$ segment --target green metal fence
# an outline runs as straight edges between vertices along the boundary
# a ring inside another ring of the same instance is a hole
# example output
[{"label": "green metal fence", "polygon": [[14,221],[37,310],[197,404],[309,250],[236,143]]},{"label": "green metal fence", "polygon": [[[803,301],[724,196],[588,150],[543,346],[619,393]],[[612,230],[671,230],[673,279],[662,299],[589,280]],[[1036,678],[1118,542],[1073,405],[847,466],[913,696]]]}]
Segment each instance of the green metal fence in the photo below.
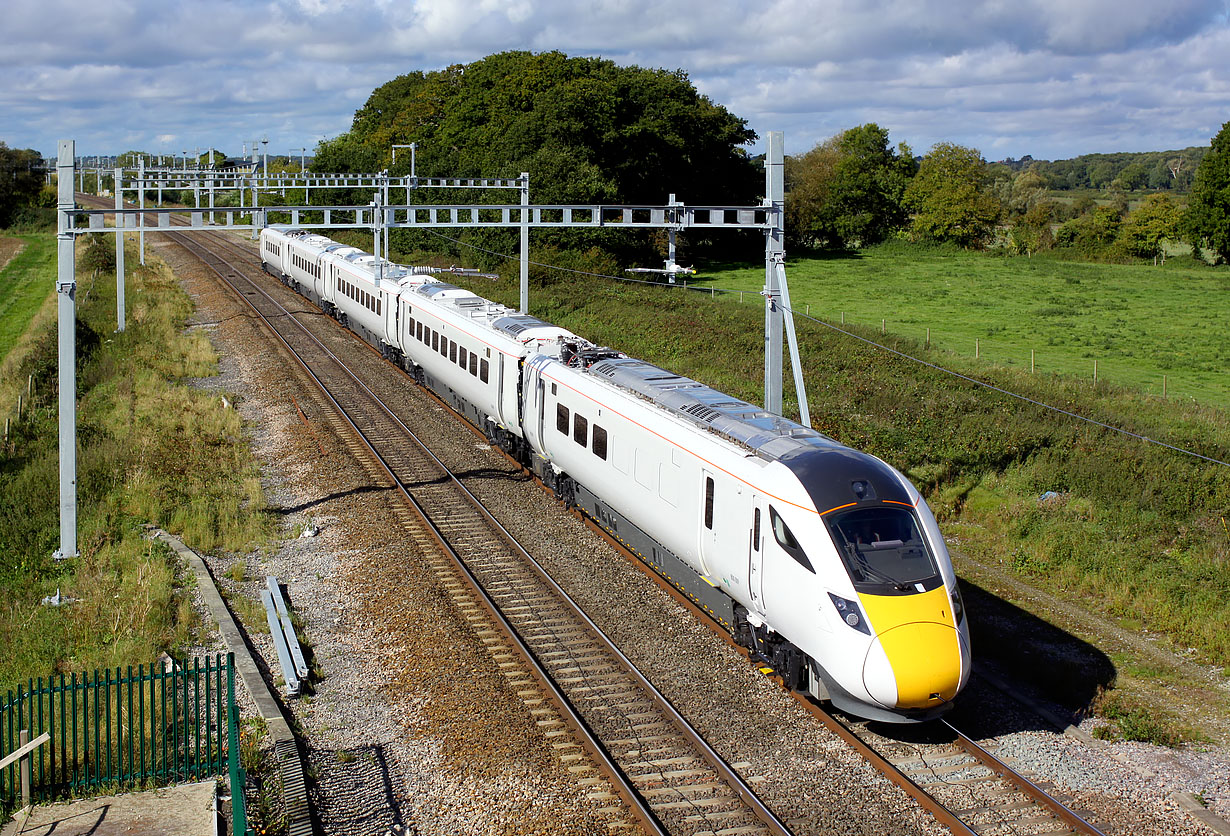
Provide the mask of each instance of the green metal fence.
[{"label": "green metal fence", "polygon": [[[30,755],[31,795],[36,802],[145,785],[162,785],[230,773],[235,833],[246,832],[242,787],[244,776],[239,761],[238,716],[234,701],[234,654],[194,661],[177,669],[163,670],[151,665],[111,669],[87,675],[30,680],[0,702],[0,757],[19,748],[20,732],[28,729],[32,740],[47,731],[51,740]],[[21,788],[18,764],[0,770],[0,807],[12,807]]]}]

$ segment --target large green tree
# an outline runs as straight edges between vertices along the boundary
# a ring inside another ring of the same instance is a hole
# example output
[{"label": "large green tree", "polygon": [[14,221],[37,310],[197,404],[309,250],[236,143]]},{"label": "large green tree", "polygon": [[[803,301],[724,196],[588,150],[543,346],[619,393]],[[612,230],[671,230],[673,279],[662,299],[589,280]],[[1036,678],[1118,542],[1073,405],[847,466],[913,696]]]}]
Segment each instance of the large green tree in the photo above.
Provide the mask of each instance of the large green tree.
[{"label": "large green tree", "polygon": [[[605,59],[569,57],[561,53],[505,52],[439,71],[407,73],[377,88],[355,116],[350,132],[320,145],[314,165],[320,170],[372,169],[392,166],[392,145],[417,143],[417,173],[423,176],[512,177],[530,171],[532,195],[535,202],[603,202],[663,203],[672,192],[688,204],[753,201],[762,189],[762,176],[743,148],[757,137],[741,119],[697,92],[684,72],[621,66]],[[395,173],[408,173],[412,159],[404,149],[396,157]]]},{"label": "large green tree", "polygon": [[1165,260],[1165,241],[1179,238],[1181,213],[1166,194],[1156,193],[1148,195],[1139,208],[1129,214],[1122,226],[1119,235],[1127,252],[1142,258],[1153,258],[1155,262]]},{"label": "large green tree", "polygon": [[818,145],[806,154],[788,161],[787,223],[790,232],[802,242],[825,247],[849,248],[877,243],[905,224],[906,216],[903,201],[906,185],[916,169],[912,153],[904,143],[895,151],[889,146],[888,131],[872,122],[848,130]]},{"label": "large green tree", "polygon": [[911,225],[913,235],[921,239],[955,243],[963,247],[979,247],[990,237],[1001,214],[1001,205],[990,189],[987,167],[978,150],[950,143],[938,143],[922,160],[917,174],[906,189],[905,203],[914,213]]},{"label": "large green tree", "polygon": [[1204,155],[1197,170],[1191,192],[1184,224],[1188,240],[1212,250],[1220,262],[1230,261],[1230,122],[1226,122],[1212,140],[1209,152]]},{"label": "large green tree", "polygon": [[9,227],[23,209],[37,204],[44,181],[43,159],[41,154],[32,149],[12,149],[0,140],[0,228]]},{"label": "large green tree", "polygon": [[[605,59],[569,57],[559,52],[534,53],[518,51],[502,53],[439,71],[406,73],[377,88],[355,115],[349,132],[319,145],[312,167],[319,171],[392,170],[396,175],[410,172],[411,154],[400,148],[393,166],[393,145],[416,144],[416,174],[437,177],[515,177],[529,171],[533,203],[664,204],[672,193],[689,205],[759,203],[764,174],[744,148],[757,137],[744,121],[697,92],[684,72],[619,65]],[[536,246],[583,247],[598,244],[646,259],[651,236],[607,233],[543,232],[535,236]],[[455,191],[442,195],[425,190],[414,197],[419,202],[516,202],[515,194]],[[516,236],[497,231],[468,230],[461,236],[470,244],[509,253]],[[393,242],[403,248],[437,246],[441,240],[403,235]]]}]

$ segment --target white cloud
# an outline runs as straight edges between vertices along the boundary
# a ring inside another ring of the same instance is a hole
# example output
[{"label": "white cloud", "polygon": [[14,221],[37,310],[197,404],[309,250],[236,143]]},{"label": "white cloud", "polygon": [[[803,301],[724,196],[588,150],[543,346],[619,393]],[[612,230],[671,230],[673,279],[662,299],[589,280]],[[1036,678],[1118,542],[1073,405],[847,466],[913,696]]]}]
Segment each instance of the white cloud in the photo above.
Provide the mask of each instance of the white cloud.
[{"label": "white cloud", "polygon": [[938,140],[951,140],[1006,154],[1048,156],[1205,143],[1230,113],[1230,41],[1225,0],[989,0],[678,0],[666,5],[657,0],[378,0],[129,0],[86,6],[75,0],[9,0],[0,48],[7,83],[0,90],[0,140],[50,150],[67,131],[104,152],[160,139],[167,132],[237,152],[239,135],[270,130],[282,146],[301,147],[343,130],[374,87],[412,69],[432,70],[507,49],[550,50],[686,71],[700,90],[747,120],[756,131],[787,130],[787,149],[795,153],[849,126],[873,119],[921,151]]}]

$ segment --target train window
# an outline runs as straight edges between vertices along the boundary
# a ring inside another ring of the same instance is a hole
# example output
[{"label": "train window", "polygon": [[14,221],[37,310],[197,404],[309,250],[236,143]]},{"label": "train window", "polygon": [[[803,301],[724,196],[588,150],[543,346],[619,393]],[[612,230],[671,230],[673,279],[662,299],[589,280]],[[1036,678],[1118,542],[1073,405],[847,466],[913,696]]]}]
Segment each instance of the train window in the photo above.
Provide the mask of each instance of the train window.
[{"label": "train window", "polygon": [[552,396],[557,394],[557,385],[554,381],[551,384],[551,392]]},{"label": "train window", "polygon": [[570,411],[564,404],[557,404],[557,422],[556,420],[557,431],[566,435],[569,431],[570,421]]},{"label": "train window", "polygon": [[582,446],[587,446],[588,440],[588,423],[587,419],[577,413],[574,417],[573,435],[574,441]]},{"label": "train window", "polygon": [[469,360],[469,373],[473,376],[477,376],[478,372],[477,364],[479,359],[477,354],[471,353]]},{"label": "train window", "polygon": [[486,384],[489,380],[489,365],[487,359],[482,359],[480,362],[479,376],[481,381]]},{"label": "train window", "polygon": [[714,518],[714,500],[715,486],[713,478],[705,477],[705,492],[704,523],[706,528],[712,530]]},{"label": "train window", "polygon": [[789,528],[774,507],[770,505],[770,521],[774,536],[779,546],[805,568],[814,574],[815,570],[806,554]]},{"label": "train window", "polygon": [[607,433],[605,429],[597,425],[593,426],[592,447],[594,454],[603,460],[607,460]]},{"label": "train window", "polygon": [[455,342],[450,342],[449,356],[450,362],[456,363],[458,351],[457,352],[458,347]]},{"label": "train window", "polygon": [[439,333],[433,330],[431,333],[431,344],[433,350],[438,350],[440,335],[439,337]]},{"label": "train window", "polygon": [[854,509],[835,516],[827,522],[850,576],[856,585],[865,584],[891,588],[898,592],[914,592],[919,585],[923,591],[935,588],[943,582],[913,513],[903,507],[875,506]]},{"label": "train window", "polygon": [[464,347],[460,347],[458,351],[458,365],[464,370],[468,364],[468,350]]},{"label": "train window", "polygon": [[416,340],[422,342],[422,335],[423,325],[421,321],[414,321],[412,325],[412,332]]},{"label": "train window", "polygon": [[442,336],[440,342],[439,352],[442,356],[447,357],[448,353],[448,346],[451,341]]},{"label": "train window", "polygon": [[754,509],[753,522],[752,549],[759,552],[760,546],[761,511],[758,507]]}]

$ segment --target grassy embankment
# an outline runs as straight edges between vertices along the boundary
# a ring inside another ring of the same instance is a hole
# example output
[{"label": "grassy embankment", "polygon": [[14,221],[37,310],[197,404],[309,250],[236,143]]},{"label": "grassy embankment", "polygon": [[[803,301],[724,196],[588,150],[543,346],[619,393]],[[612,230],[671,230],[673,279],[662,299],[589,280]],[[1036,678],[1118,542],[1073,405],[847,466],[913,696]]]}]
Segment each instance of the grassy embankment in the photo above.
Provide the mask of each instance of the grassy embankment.
[{"label": "grassy embankment", "polygon": [[[979,387],[817,325],[798,322],[814,427],[846,443],[874,453],[906,472],[922,489],[961,551],[1116,620],[1120,625],[1166,635],[1176,648],[1195,648],[1197,660],[1230,665],[1230,470]],[[848,327],[865,337],[1070,411],[1225,461],[1230,460],[1230,420],[1225,412],[1176,398],[1165,400],[1100,382],[1028,371],[1028,350],[1023,368],[979,362],[934,347],[989,328],[1042,329],[1057,357],[1067,350],[1077,361],[1087,345],[1114,343],[1129,298],[1150,292],[1144,274],[1159,283],[1176,272],[973,256],[873,251],[862,258],[790,267],[795,305],[837,317],[846,309]],[[716,297],[558,274],[536,281],[530,296],[533,314],[754,402],[762,400],[763,310],[759,298]],[[1227,344],[1203,333],[1206,356],[1195,360],[1178,343],[1143,331],[1122,338],[1140,363],[1168,352],[1176,377],[1213,387],[1208,371]],[[1206,332],[1205,319],[1219,315],[1206,298],[1198,305],[1182,283],[1225,288],[1224,272],[1207,269],[1168,284],[1153,304],[1170,306],[1165,333]],[[516,278],[473,282],[478,293],[516,305]],[[931,350],[923,346],[921,321],[929,312],[967,327],[950,337],[933,325]],[[1046,672],[1056,690],[1086,674],[1054,659],[1055,671]],[[1183,732],[1166,724],[1164,708],[1148,708],[1161,725],[1155,739],[1172,740]],[[1140,713],[1111,700],[1102,704],[1108,716]],[[898,324],[907,314],[920,320],[908,338]],[[1051,288],[1035,299],[1024,277]],[[1038,314],[1039,305],[1070,308],[1070,313]],[[1114,288],[1119,274],[1128,277],[1132,292]],[[881,314],[891,320],[888,336],[879,335]],[[1116,658],[1122,683],[1129,660]],[[1047,490],[1059,494],[1053,501],[1038,501]],[[734,284],[727,275],[714,284]]]},{"label": "grassy embankment", "polygon": [[12,351],[35,318],[45,321],[54,316],[55,259],[57,242],[54,235],[20,234],[6,237],[0,247],[0,264],[11,258],[0,272],[0,416],[10,415],[15,407],[18,393],[24,392],[25,380],[18,381],[15,372],[17,357]]},{"label": "grassy embankment", "polygon": [[[1091,380],[1096,359],[1098,379],[1161,396],[1164,375],[1169,395],[1230,410],[1230,338],[1230,310],[1218,302],[1230,288],[1230,275],[1187,257],[1172,259],[1164,266],[1101,264],[1060,260],[1048,252],[1031,258],[990,256],[956,250],[932,250],[890,244],[856,253],[847,258],[788,260],[787,271],[794,308],[833,323],[858,323],[879,332],[883,319],[888,332],[925,342],[928,327],[932,346],[972,359],[976,346],[981,360],[1029,371],[1032,350],[1037,372],[1067,374]],[[706,271],[697,285],[758,291],[763,287],[763,266]]]},{"label": "grassy embankment", "polygon": [[[192,304],[168,270],[152,259],[143,268],[130,241],[127,332],[115,335],[115,283],[112,275],[78,273],[78,520],[80,557],[54,564],[59,522],[56,384],[57,351],[55,318],[36,319],[6,360],[4,382],[24,384],[32,372],[37,382],[33,405],[15,426],[10,444],[0,451],[0,649],[0,689],[28,678],[108,666],[149,663],[164,649],[174,655],[189,637],[194,624],[177,565],[168,550],[143,538],[140,525],[148,521],[173,530],[198,549],[248,550],[266,541],[272,528],[239,416],[214,393],[186,386],[184,379],[216,374],[216,356],[203,333],[183,330]],[[28,282],[54,283],[54,256],[49,263],[33,260]],[[57,590],[77,602],[56,608],[39,604]]]}]

